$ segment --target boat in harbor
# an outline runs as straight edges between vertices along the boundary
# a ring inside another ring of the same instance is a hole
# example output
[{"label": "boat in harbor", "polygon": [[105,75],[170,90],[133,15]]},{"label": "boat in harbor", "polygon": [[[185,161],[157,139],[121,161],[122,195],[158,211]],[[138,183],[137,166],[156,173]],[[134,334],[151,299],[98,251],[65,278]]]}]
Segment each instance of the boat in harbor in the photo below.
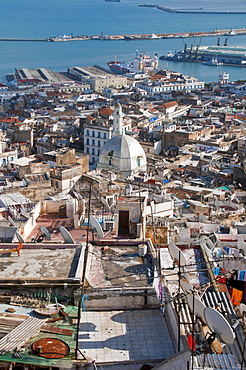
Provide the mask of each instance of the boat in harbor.
[{"label": "boat in harbor", "polygon": [[219,66],[223,65],[223,62],[218,61],[218,59],[214,57],[209,60],[202,63],[209,66]]},{"label": "boat in harbor", "polygon": [[155,54],[154,58],[145,54],[144,52],[140,53],[141,54],[136,53],[136,56],[131,64],[126,64],[125,62],[115,61],[117,60],[111,61],[107,63],[111,71],[117,74],[122,75],[130,75],[147,73],[153,70],[158,68],[158,56],[159,55]]},{"label": "boat in harbor", "polygon": [[105,0],[105,2],[121,2],[121,0]]}]

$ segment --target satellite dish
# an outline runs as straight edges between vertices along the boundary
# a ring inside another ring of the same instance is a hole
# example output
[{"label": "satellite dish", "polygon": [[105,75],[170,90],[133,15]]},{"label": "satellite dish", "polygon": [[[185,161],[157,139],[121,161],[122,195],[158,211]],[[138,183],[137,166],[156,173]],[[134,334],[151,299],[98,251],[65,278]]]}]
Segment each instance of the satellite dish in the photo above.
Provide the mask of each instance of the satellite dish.
[{"label": "satellite dish", "polygon": [[204,215],[199,215],[199,222],[206,222],[206,216]]},{"label": "satellite dish", "polygon": [[215,245],[214,244],[209,237],[205,236],[202,236],[202,239],[205,243],[207,247],[211,249],[214,248]]},{"label": "satellite dish", "polygon": [[[195,295],[194,298],[194,312],[195,314],[203,319],[204,319],[204,310],[206,307],[205,305],[197,295]],[[189,307],[192,312],[193,310],[193,295],[190,295],[186,297],[187,302]]]},{"label": "satellite dish", "polygon": [[188,281],[181,278],[180,281],[180,285],[184,293],[187,293],[192,292],[193,288],[189,282]]},{"label": "satellite dish", "polygon": [[19,242],[25,243],[25,241],[21,235],[17,232],[16,231],[16,236]]},{"label": "satellite dish", "polygon": [[207,306],[204,310],[204,318],[211,331],[216,333],[224,343],[229,344],[233,344],[235,338],[235,334],[232,329],[232,328],[222,314],[217,311],[213,308]]},{"label": "satellite dish", "polygon": [[240,310],[243,314],[245,312],[246,314],[246,304],[241,303],[240,306]]},{"label": "satellite dish", "polygon": [[168,249],[171,256],[173,260],[182,266],[188,265],[185,257],[182,251],[175,245],[173,241],[170,241],[169,246],[168,244]]},{"label": "satellite dish", "polygon": [[101,197],[101,202],[105,205],[107,209],[110,209],[110,207],[107,200],[103,197]]},{"label": "satellite dish", "polygon": [[15,224],[13,220],[10,216],[8,216],[8,220],[11,225],[15,227]]},{"label": "satellite dish", "polygon": [[182,272],[181,278],[189,283],[190,283],[190,278],[188,273],[186,272],[182,273],[184,272]]},{"label": "satellite dish", "polygon": [[111,205],[109,205],[109,206],[110,211],[116,204],[116,201],[113,201]]},{"label": "satellite dish", "polygon": [[65,227],[61,226],[60,227],[60,231],[64,239],[66,245],[67,244],[75,244],[75,243],[71,235]]},{"label": "satellite dish", "polygon": [[51,236],[47,228],[42,225],[40,227],[40,231],[43,236],[44,236],[47,241],[50,241],[51,240]]},{"label": "satellite dish", "polygon": [[239,237],[237,241],[237,248],[243,250],[244,255],[246,255],[246,244],[242,238],[243,237]]},{"label": "satellite dish", "polygon": [[90,223],[92,227],[94,232],[96,232],[97,235],[99,239],[102,239],[104,236],[104,234],[101,226],[98,221],[94,216],[90,216]]},{"label": "satellite dish", "polygon": [[201,247],[205,250],[206,253],[209,258],[212,258],[212,252],[207,246],[203,240],[201,240],[200,243]]},{"label": "satellite dish", "polygon": [[172,240],[175,244],[175,242],[179,242],[180,240],[180,236],[177,234],[173,234],[171,237]]},{"label": "satellite dish", "polygon": [[174,225],[173,228],[173,229],[178,235],[180,232],[180,230],[178,226]]}]

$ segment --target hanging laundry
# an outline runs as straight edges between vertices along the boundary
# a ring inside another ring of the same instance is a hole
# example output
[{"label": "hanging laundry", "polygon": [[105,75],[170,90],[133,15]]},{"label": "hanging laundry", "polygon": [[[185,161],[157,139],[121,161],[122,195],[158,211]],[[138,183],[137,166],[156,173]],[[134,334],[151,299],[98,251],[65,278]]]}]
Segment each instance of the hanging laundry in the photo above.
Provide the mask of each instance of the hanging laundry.
[{"label": "hanging laundry", "polygon": [[245,281],[245,275],[246,271],[244,270],[242,270],[238,272],[238,280]]},{"label": "hanging laundry", "polygon": [[225,246],[224,249],[224,250],[229,256],[230,252],[230,248]]},{"label": "hanging laundry", "polygon": [[233,305],[240,305],[241,301],[242,301],[243,292],[238,290],[234,288],[232,290],[232,301]]},{"label": "hanging laundry", "polygon": [[221,268],[217,266],[218,267],[214,267],[213,270],[213,272],[215,276],[221,275]]}]

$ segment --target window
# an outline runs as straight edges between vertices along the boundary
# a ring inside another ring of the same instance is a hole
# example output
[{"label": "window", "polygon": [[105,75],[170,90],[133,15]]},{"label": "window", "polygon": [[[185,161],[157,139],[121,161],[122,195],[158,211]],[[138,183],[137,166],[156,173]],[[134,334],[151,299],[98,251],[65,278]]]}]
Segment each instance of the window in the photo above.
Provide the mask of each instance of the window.
[{"label": "window", "polygon": [[95,137],[95,131],[92,131],[92,137]]},{"label": "window", "polygon": [[109,165],[111,166],[112,165],[112,161],[110,157],[109,159]]},{"label": "window", "polygon": [[140,166],[141,164],[141,160],[139,156],[137,159],[137,165]]},{"label": "window", "polygon": [[98,147],[102,146],[101,145],[101,142],[99,140],[98,142]]},{"label": "window", "polygon": [[92,148],[92,155],[95,155],[95,150],[96,149]]},{"label": "window", "polygon": [[98,150],[98,156],[100,156],[100,150]]},{"label": "window", "polygon": [[88,155],[90,152],[88,147],[87,150]]},{"label": "window", "polygon": [[92,145],[95,145],[95,141],[96,140],[92,139]]},{"label": "window", "polygon": [[98,133],[98,138],[102,137],[101,136],[101,133],[99,131]]},{"label": "window", "polygon": [[103,138],[106,139],[107,139],[107,134],[105,132]]},{"label": "window", "polygon": [[86,133],[87,136],[91,136],[89,134],[89,130],[87,130]]},{"label": "window", "polygon": [[86,140],[86,145],[89,145],[89,139]]}]

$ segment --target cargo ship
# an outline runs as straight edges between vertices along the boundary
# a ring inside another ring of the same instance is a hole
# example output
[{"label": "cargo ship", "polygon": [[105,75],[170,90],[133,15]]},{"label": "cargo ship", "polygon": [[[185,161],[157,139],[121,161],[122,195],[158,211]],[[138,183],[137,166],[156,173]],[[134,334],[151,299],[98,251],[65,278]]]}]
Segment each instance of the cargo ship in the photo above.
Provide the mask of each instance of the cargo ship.
[{"label": "cargo ship", "polygon": [[146,73],[158,68],[158,56],[159,55],[155,54],[154,58],[151,57],[142,53],[138,54],[137,52],[136,56],[131,64],[126,64],[125,62],[115,61],[117,60],[111,61],[107,63],[111,71],[117,74],[124,75],[130,75]]},{"label": "cargo ship", "polygon": [[[200,46],[187,48],[187,43],[183,50],[179,51],[175,53],[169,53],[159,57],[162,60],[168,60],[178,62],[198,62],[205,63],[212,66],[215,65],[227,65],[241,67],[246,67],[246,48],[237,46],[233,47],[223,46]],[[216,63],[212,62],[216,59]]]}]

